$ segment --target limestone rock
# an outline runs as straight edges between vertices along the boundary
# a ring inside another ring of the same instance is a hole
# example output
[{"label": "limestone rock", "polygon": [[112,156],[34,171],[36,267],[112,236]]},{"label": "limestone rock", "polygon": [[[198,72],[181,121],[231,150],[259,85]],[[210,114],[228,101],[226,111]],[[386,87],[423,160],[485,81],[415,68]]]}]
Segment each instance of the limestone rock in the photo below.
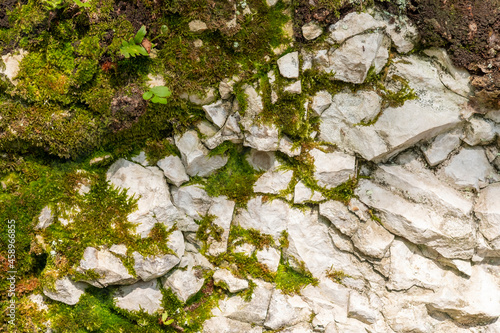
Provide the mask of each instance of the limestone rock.
[{"label": "limestone rock", "polygon": [[366,255],[376,258],[383,258],[385,255],[395,237],[382,226],[377,221],[370,220],[360,226],[352,238],[354,246]]},{"label": "limestone rock", "polygon": [[318,149],[313,149],[309,152],[314,159],[315,170],[314,175],[319,185],[328,189],[333,188],[345,182],[354,176],[356,161],[354,156],[339,152],[325,153]]},{"label": "limestone rock", "polygon": [[418,39],[418,33],[417,29],[407,17],[403,16],[394,16],[389,19],[387,23],[386,31],[395,45],[398,52],[401,53],[407,53],[411,51],[414,47],[415,43]]},{"label": "limestone rock", "polygon": [[131,158],[132,161],[146,167],[146,166],[150,166],[148,161],[147,158],[146,153],[143,151],[142,150],[139,154]]},{"label": "limestone rock", "polygon": [[253,168],[258,171],[267,171],[272,168],[275,164],[276,159],[274,152],[260,151],[253,149],[252,148],[250,152],[247,156],[246,159]]},{"label": "limestone rock", "polygon": [[323,216],[327,218],[339,231],[348,236],[352,237],[360,226],[360,223],[358,219],[354,214],[349,211],[345,205],[338,201],[331,200],[320,204],[319,207],[319,213]]},{"label": "limestone rock", "polygon": [[497,132],[496,134],[495,124],[486,120],[482,118],[471,118],[468,122],[465,128],[465,137],[463,138],[464,142],[471,146],[480,145],[485,145],[491,143],[495,139]]},{"label": "limestone rock", "polygon": [[288,327],[284,329],[281,331],[279,332],[286,333],[312,333],[314,332],[312,328],[311,329],[311,324],[303,322],[290,327]]},{"label": "limestone rock", "polygon": [[425,157],[430,166],[435,166],[447,159],[451,152],[459,147],[461,142],[460,138],[461,136],[459,131],[451,131],[453,132],[444,133],[437,136],[428,147],[422,149]]},{"label": "limestone rock", "polygon": [[290,181],[292,180],[293,174],[293,170],[280,170],[280,164],[275,162],[275,166],[271,169],[267,171],[257,179],[257,180],[254,184],[253,190],[257,193],[266,193],[277,194],[281,191],[286,190]]},{"label": "limestone rock", "polygon": [[208,212],[209,216],[210,215],[216,216],[213,223],[219,227],[222,228],[223,232],[220,236],[220,241],[218,241],[209,237],[208,241],[209,245],[207,252],[209,255],[216,256],[223,253],[227,251],[227,245],[231,223],[235,206],[235,202],[230,200],[223,196],[220,196],[213,199],[213,203]]},{"label": "limestone rock", "polygon": [[[480,193],[474,209],[475,214],[479,219],[479,230],[489,242],[500,244],[498,241],[500,237],[500,206],[499,202],[500,194],[500,183],[494,183],[482,189]],[[498,249],[500,249],[499,245]]]},{"label": "limestone rock", "polygon": [[54,220],[54,216],[52,212],[52,210],[49,206],[45,206],[40,213],[38,217],[38,223],[35,228],[36,229],[44,229],[51,225],[52,224]]},{"label": "limestone rock", "polygon": [[170,155],[158,161],[157,164],[163,171],[167,180],[173,184],[178,187],[189,180],[189,176],[187,175],[183,164],[179,157],[174,155]]},{"label": "limestone rock", "polygon": [[135,284],[121,287],[115,292],[114,297],[115,305],[120,308],[129,311],[138,311],[142,310],[151,315],[153,314],[162,308],[161,304],[163,296],[157,285],[156,279],[148,282],[139,282]]},{"label": "limestone rock", "polygon": [[310,188],[306,187],[304,183],[300,180],[296,185],[294,191],[294,203],[297,204],[308,202],[316,202],[320,201],[325,200],[325,199],[321,193],[310,189]]},{"label": "limestone rock", "polygon": [[257,260],[261,263],[267,266],[271,272],[277,272],[278,267],[279,265],[281,254],[279,251],[272,247],[269,247],[262,250],[257,251],[256,256]]},{"label": "limestone rock", "polygon": [[384,23],[376,20],[368,13],[355,13],[350,13],[333,25],[329,27],[330,36],[328,40],[331,44],[339,44],[343,42],[347,39],[368,30],[372,30],[385,27]]},{"label": "limestone rock", "polygon": [[205,177],[211,174],[216,170],[224,166],[228,162],[228,157],[220,156],[221,155],[210,157],[208,155],[208,149],[204,147],[195,131],[191,130],[186,132],[181,136],[175,136],[175,142],[181,153],[183,163],[186,167],[186,171],[188,175]]},{"label": "limestone rock", "polygon": [[279,151],[280,151],[290,157],[300,156],[301,152],[301,146],[295,147],[293,147],[293,142],[286,136],[282,136],[279,142]]},{"label": "limestone rock", "polygon": [[[172,192],[172,196],[175,206],[182,210],[185,214],[193,219],[199,220],[203,216],[207,214],[209,209],[213,202],[213,198],[209,197],[205,190],[198,185],[190,185],[177,188],[173,188]],[[197,231],[198,227],[195,223],[197,229],[189,231]]]},{"label": "limestone rock", "polygon": [[128,271],[120,259],[107,250],[98,250],[93,247],[87,247],[84,252],[83,257],[77,270],[78,272],[83,273],[90,270],[100,275],[100,277],[91,281],[85,281],[94,286],[101,288],[111,285],[124,285],[136,282],[138,279],[133,277]]},{"label": "limestone rock", "polygon": [[222,99],[212,104],[206,105],[202,107],[205,112],[207,119],[208,119],[220,128],[224,125],[229,114],[231,107],[231,103],[225,102]]},{"label": "limestone rock", "polygon": [[372,324],[376,322],[377,316],[377,311],[369,305],[369,301],[366,297],[362,295],[355,291],[351,291],[349,299],[348,314],[349,317],[357,319],[367,324]]},{"label": "limestone rock", "polygon": [[188,98],[191,103],[198,105],[204,105],[212,103],[216,98],[216,92],[215,88],[211,87],[205,88],[202,92],[189,95]]},{"label": "limestone rock", "polygon": [[225,269],[219,269],[214,273],[213,277],[215,285],[222,282],[227,286],[229,292],[234,293],[241,291],[248,288],[249,284],[247,280],[237,278],[229,271]]},{"label": "limestone rock", "polygon": [[68,276],[67,276],[54,282],[53,289],[44,287],[43,291],[44,295],[53,300],[61,302],[69,305],[73,305],[77,304],[82,294],[85,292],[86,284],[79,282],[75,282],[71,280]]},{"label": "limestone rock", "polygon": [[263,103],[262,98],[258,92],[257,92],[253,86],[246,84],[241,87],[246,97],[246,101],[247,107],[245,111],[245,116],[248,116],[249,118],[253,118],[257,115],[262,112],[264,107]]},{"label": "limestone rock", "polygon": [[127,255],[127,249],[126,245],[122,244],[113,244],[109,249],[111,253],[117,254],[124,257]]},{"label": "limestone rock", "polygon": [[316,22],[312,21],[302,26],[302,33],[305,39],[307,40],[311,40],[315,39],[320,36],[323,32],[323,29]]},{"label": "limestone rock", "polygon": [[299,80],[289,85],[284,87],[283,91],[287,93],[296,94],[300,94],[302,93],[302,89],[301,80]]},{"label": "limestone rock", "polygon": [[230,319],[225,317],[214,317],[205,321],[203,325],[203,333],[239,333],[243,332],[250,333],[262,333],[262,328],[258,326],[254,327],[250,324],[235,320]]},{"label": "limestone rock", "polygon": [[189,23],[189,27],[190,31],[198,33],[202,32],[208,29],[206,23],[200,20],[194,20],[190,22]]},{"label": "limestone rock", "polygon": [[274,151],[278,150],[279,139],[278,137],[279,133],[278,129],[274,124],[270,125],[261,124],[259,125],[252,125],[246,129],[245,134],[244,145],[261,151]]},{"label": "limestone rock", "polygon": [[20,63],[25,56],[26,56],[28,52],[23,50],[24,49],[20,49],[15,52],[6,54],[1,57],[4,64],[5,64],[5,68],[0,68],[0,74],[4,74],[15,86],[17,82],[14,78],[18,75],[20,68]]},{"label": "limestone rock", "polygon": [[264,323],[265,327],[272,330],[276,330],[302,322],[308,321],[312,312],[308,304],[305,302],[297,295],[293,296],[284,295],[280,290],[274,290],[269,306],[267,317]]},{"label": "limestone rock", "polygon": [[178,269],[166,279],[164,283],[164,288],[170,288],[179,299],[180,300],[185,303],[189,298],[195,294],[202,288],[204,283],[204,279],[197,277],[197,275],[194,271],[190,269],[185,271]]},{"label": "limestone rock", "polygon": [[331,94],[327,91],[323,90],[316,93],[316,94],[313,98],[313,100],[311,108],[315,113],[318,116],[322,114],[322,112],[330,106],[332,102],[332,98]]},{"label": "limestone rock", "polygon": [[286,78],[298,78],[299,76],[299,63],[298,52],[293,52],[285,55],[278,59],[278,67],[281,75],[285,77]]}]

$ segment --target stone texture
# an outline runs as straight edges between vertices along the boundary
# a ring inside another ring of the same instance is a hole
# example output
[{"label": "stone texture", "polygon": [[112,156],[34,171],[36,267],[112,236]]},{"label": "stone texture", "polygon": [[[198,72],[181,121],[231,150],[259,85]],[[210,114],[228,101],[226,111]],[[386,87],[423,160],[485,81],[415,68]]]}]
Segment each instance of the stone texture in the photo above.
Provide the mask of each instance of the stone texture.
[{"label": "stone texture", "polygon": [[161,303],[163,296],[157,285],[156,279],[148,282],[139,282],[135,284],[121,287],[115,292],[114,297],[115,305],[120,308],[129,311],[138,311],[142,310],[151,315],[153,314],[162,308]]},{"label": "stone texture", "polygon": [[322,90],[322,91],[317,92],[313,98],[313,102],[312,103],[311,108],[314,112],[318,116],[322,114],[322,112],[330,106],[332,102],[332,98],[331,94],[327,91],[326,90]]},{"label": "stone texture", "polygon": [[202,107],[205,112],[207,119],[209,120],[220,128],[224,125],[231,109],[231,103],[225,102],[222,99],[212,104],[206,105]]},{"label": "stone texture", "polygon": [[209,245],[207,251],[208,255],[216,256],[226,252],[229,233],[235,205],[235,202],[230,200],[223,196],[213,198],[213,202],[207,214],[215,216],[213,223],[219,227],[222,228],[223,232],[220,236],[220,241],[215,240],[210,237],[208,239],[208,243]]},{"label": "stone texture", "polygon": [[18,75],[20,68],[20,64],[22,60],[27,54],[29,52],[19,49],[14,52],[5,54],[1,57],[4,64],[5,64],[5,68],[0,67],[0,74],[4,74],[15,86],[17,82],[14,78]]},{"label": "stone texture", "polygon": [[223,281],[229,292],[234,293],[247,289],[250,286],[247,280],[237,278],[229,271],[225,269],[220,269],[214,272],[213,278],[216,285]]},{"label": "stone texture", "polygon": [[327,218],[339,231],[348,236],[352,237],[360,226],[360,223],[358,219],[354,214],[349,211],[345,205],[338,201],[331,200],[320,204],[319,207],[319,213],[323,216]]},{"label": "stone texture", "polygon": [[146,166],[150,166],[148,161],[147,158],[146,153],[143,151],[142,150],[139,154],[131,158],[132,161],[146,167]]},{"label": "stone texture", "polygon": [[194,20],[190,22],[189,23],[189,28],[191,32],[194,32],[199,33],[204,31],[207,30],[207,26],[206,23],[200,20]]},{"label": "stone texture", "polygon": [[321,193],[310,189],[310,188],[306,187],[304,183],[300,180],[296,185],[294,189],[294,202],[295,204],[299,204],[307,202],[316,202],[320,201],[325,200],[325,199]]},{"label": "stone texture", "polygon": [[86,284],[79,282],[74,282],[67,276],[54,282],[53,288],[44,287],[43,290],[44,295],[53,300],[61,302],[69,305],[73,305],[77,304],[81,296],[85,292]]},{"label": "stone texture", "polygon": [[382,226],[377,221],[370,220],[360,226],[352,238],[353,245],[364,254],[376,258],[383,258],[394,239],[394,235],[390,233]]},{"label": "stone texture", "polygon": [[270,271],[275,272],[277,271],[279,265],[281,254],[279,251],[272,247],[269,247],[262,250],[257,251],[256,256],[257,260],[261,263],[267,266]]},{"label": "stone texture", "polygon": [[246,159],[253,168],[258,171],[266,171],[272,168],[275,164],[276,159],[274,152],[260,151],[253,149],[252,148],[250,152],[247,156]]},{"label": "stone texture", "polygon": [[207,87],[202,91],[198,93],[190,94],[192,95],[187,96],[190,102],[197,105],[204,105],[212,103],[216,98],[216,89],[212,87]]},{"label": "stone texture", "polygon": [[460,131],[451,131],[453,132],[444,133],[436,136],[432,142],[429,146],[422,149],[425,157],[430,166],[435,166],[447,159],[451,152],[459,147],[461,142],[460,137],[461,139]]},{"label": "stone texture", "polygon": [[38,217],[38,222],[35,228],[36,229],[44,229],[51,225],[54,221],[54,214],[53,216],[52,210],[49,206],[45,206],[40,213]]},{"label": "stone texture", "polygon": [[243,332],[250,333],[261,333],[263,328],[259,327],[254,327],[250,324],[235,320],[230,319],[225,317],[214,317],[205,321],[203,327],[203,333],[239,333]]},{"label": "stone texture", "polygon": [[277,63],[279,68],[280,74],[286,78],[298,78],[299,76],[299,63],[298,52],[291,52],[280,58],[279,58]]},{"label": "stone texture", "polygon": [[495,139],[497,132],[496,134],[495,124],[482,118],[473,117],[475,118],[470,118],[465,127],[465,135],[463,139],[464,142],[471,146],[480,145],[485,145],[491,143]]},{"label": "stone texture", "polygon": [[197,276],[196,272],[191,269],[186,270],[186,271],[178,269],[167,278],[164,283],[164,288],[171,288],[172,292],[183,302],[186,302],[189,298],[195,294],[202,288],[204,283],[204,279]]},{"label": "stone texture", "polygon": [[286,227],[286,223],[290,209],[287,204],[280,200],[274,200],[266,202],[263,201],[261,196],[254,197],[248,201],[246,209],[240,209],[235,217],[234,222],[247,230],[252,228],[258,230],[263,233],[271,235],[276,239],[279,239],[281,233]]},{"label": "stone texture", "polygon": [[189,180],[189,176],[187,175],[183,164],[179,157],[174,155],[170,155],[158,161],[157,164],[163,171],[167,180],[173,184],[178,187]]},{"label": "stone texture", "polygon": [[374,308],[370,306],[369,301],[366,297],[362,295],[355,291],[351,291],[349,298],[348,309],[348,316],[356,319],[367,324],[372,324],[376,322],[377,316],[377,312]]},{"label": "stone texture", "polygon": [[245,134],[244,145],[261,151],[274,151],[278,150],[279,138],[279,133],[278,129],[274,124],[268,125],[260,124],[262,125],[252,125],[246,129]]},{"label": "stone texture", "polygon": [[356,163],[354,156],[339,152],[325,153],[318,149],[311,149],[310,154],[314,159],[314,164],[315,168],[314,177],[318,181],[318,185],[328,189],[333,188],[345,182],[354,176],[354,174]]},{"label": "stone texture", "polygon": [[290,157],[300,156],[302,150],[300,145],[296,147],[293,146],[293,143],[291,139],[290,139],[286,136],[282,136],[279,142],[279,151],[285,154]]},{"label": "stone texture", "polygon": [[316,22],[312,21],[302,26],[302,33],[303,35],[306,40],[313,40],[320,36],[323,33],[323,29]]},{"label": "stone texture", "polygon": [[479,230],[486,239],[496,246],[495,247],[500,250],[500,206],[499,202],[500,198],[500,183],[495,183],[486,187],[480,191],[479,196],[474,207],[474,213],[479,219]]},{"label": "stone texture", "polygon": [[347,39],[351,37],[359,34],[365,31],[380,28],[384,28],[385,26],[382,22],[375,20],[370,14],[366,13],[350,13],[333,25],[328,28],[330,33],[329,42],[337,44],[344,42]]},{"label": "stone texture", "polygon": [[264,323],[265,327],[272,330],[276,330],[302,322],[308,321],[312,311],[306,302],[304,302],[298,295],[292,296],[284,295],[281,291],[275,290],[272,295],[269,306],[267,317]]},{"label": "stone texture", "polygon": [[[193,219],[197,219],[199,220],[202,216],[207,214],[209,209],[213,202],[213,198],[209,197],[205,190],[198,185],[190,185],[177,188],[172,188],[172,195],[173,201],[175,206],[182,210],[186,215]],[[189,231],[197,231],[199,225],[195,224],[196,229]]]},{"label": "stone texture", "polygon": [[286,93],[297,94],[301,94],[302,92],[302,88],[301,81],[299,80],[289,85],[284,87],[283,91]]},{"label": "stone texture", "polygon": [[286,190],[290,181],[292,180],[293,174],[293,170],[280,170],[280,163],[275,163],[275,166],[260,176],[254,184],[253,190],[257,193],[264,193],[277,194],[281,191]]}]

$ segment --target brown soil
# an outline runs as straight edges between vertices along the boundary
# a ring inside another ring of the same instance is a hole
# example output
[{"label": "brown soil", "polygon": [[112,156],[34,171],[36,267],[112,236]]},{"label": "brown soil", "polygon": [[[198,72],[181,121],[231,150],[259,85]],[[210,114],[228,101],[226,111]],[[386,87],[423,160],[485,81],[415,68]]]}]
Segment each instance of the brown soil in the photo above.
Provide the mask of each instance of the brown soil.
[{"label": "brown soil", "polygon": [[4,0],[0,1],[0,28],[10,28],[8,12],[12,11],[17,3],[21,2],[25,2],[24,1],[14,0]]},{"label": "brown soil", "polygon": [[137,87],[132,87],[126,92],[122,92],[113,98],[111,105],[111,113],[112,117],[110,127],[114,133],[115,132],[129,128],[133,125],[146,110],[146,102],[142,97],[142,91]]}]

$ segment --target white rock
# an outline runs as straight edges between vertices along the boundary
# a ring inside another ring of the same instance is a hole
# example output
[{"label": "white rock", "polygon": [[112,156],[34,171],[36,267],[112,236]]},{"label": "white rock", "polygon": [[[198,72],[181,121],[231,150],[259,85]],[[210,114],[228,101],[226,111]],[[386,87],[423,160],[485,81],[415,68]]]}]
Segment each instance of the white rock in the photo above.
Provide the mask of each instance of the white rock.
[{"label": "white rock", "polygon": [[127,254],[127,249],[126,245],[122,244],[113,244],[109,249],[111,253],[117,254],[121,256],[126,256]]},{"label": "white rock", "polygon": [[316,202],[321,201],[325,199],[321,193],[310,189],[310,188],[306,187],[304,183],[300,180],[296,185],[294,191],[294,202],[295,204],[299,204],[307,202]]},{"label": "white rock", "polygon": [[201,106],[205,112],[207,119],[208,119],[220,128],[224,125],[231,109],[231,103],[225,102],[222,99],[212,104]]},{"label": "white rock", "polygon": [[356,164],[356,160],[354,156],[339,152],[325,153],[320,150],[315,148],[310,151],[310,155],[314,158],[314,164],[315,168],[314,177],[318,181],[318,185],[328,189],[333,188],[345,182],[354,176]]},{"label": "white rock", "polygon": [[143,310],[150,315],[162,309],[161,303],[163,296],[157,285],[156,279],[148,282],[142,282],[142,281],[132,285],[120,287],[114,294],[114,301],[116,306],[127,311],[138,311]]},{"label": "white rock", "polygon": [[266,320],[264,323],[265,327],[272,330],[276,330],[302,322],[308,321],[312,312],[308,304],[303,301],[298,295],[290,296],[284,295],[280,290],[275,290],[272,295]]},{"label": "white rock", "polygon": [[198,278],[193,270],[190,269],[185,271],[178,269],[166,279],[164,283],[164,288],[170,288],[173,292],[181,301],[185,303],[188,299],[199,291],[203,286],[204,282],[204,278]]},{"label": "white rock", "polygon": [[259,193],[267,193],[276,194],[287,189],[289,183],[292,179],[293,175],[293,170],[280,170],[280,163],[275,163],[275,166],[260,176],[254,184],[253,188],[254,192]]},{"label": "white rock", "polygon": [[136,163],[140,164],[143,166],[149,166],[149,163],[147,159],[146,153],[143,151],[142,150],[139,154],[131,158],[132,161]]},{"label": "white rock", "polygon": [[311,108],[314,112],[318,116],[322,114],[324,110],[328,108],[331,104],[332,102],[332,98],[331,94],[327,91],[325,90],[321,90],[323,91],[318,91],[313,98],[313,102],[312,103]]},{"label": "white rock", "polygon": [[77,304],[82,294],[85,292],[86,284],[79,282],[75,282],[71,280],[68,276],[65,277],[56,281],[55,282],[53,288],[44,287],[43,290],[44,295],[53,300],[61,302],[69,305],[73,305]]},{"label": "white rock", "polygon": [[194,20],[190,22],[189,23],[189,27],[190,31],[198,33],[198,32],[202,32],[206,30],[207,30],[208,27],[207,27],[206,23],[200,20]]},{"label": "white rock", "polygon": [[181,160],[178,156],[174,155],[170,155],[158,161],[157,164],[163,171],[167,180],[173,184],[178,187],[189,180],[189,176],[187,175],[183,164]]},{"label": "white rock", "polygon": [[380,113],[382,100],[378,94],[372,91],[361,90],[355,93],[346,93],[344,92],[336,94],[332,99],[331,106],[324,111],[321,118],[327,118],[332,117],[337,118],[350,125],[360,124],[361,122],[367,123],[371,121]]},{"label": "white rock", "polygon": [[216,240],[209,237],[208,241],[209,245],[207,252],[209,255],[216,256],[225,252],[226,252],[229,233],[235,205],[235,202],[230,200],[223,196],[213,198],[213,203],[208,212],[209,216],[210,215],[216,216],[212,223],[223,229],[223,232],[220,236],[220,241],[216,241]]},{"label": "white rock", "polygon": [[244,254],[249,257],[252,256],[252,255],[256,248],[254,245],[248,243],[244,243],[242,244],[236,245],[233,250],[234,253],[240,253]]},{"label": "white rock", "polygon": [[327,218],[339,231],[346,235],[350,237],[354,235],[357,230],[361,225],[358,219],[354,214],[349,211],[345,205],[338,201],[331,200],[326,202],[319,204],[319,213],[323,216]]},{"label": "white rock", "polygon": [[465,135],[463,139],[464,142],[471,146],[480,145],[485,145],[491,143],[495,139],[497,132],[496,134],[495,124],[482,118],[478,118],[474,117],[469,120],[465,128]]},{"label": "white rock", "polygon": [[477,200],[474,210],[475,215],[479,218],[479,230],[488,241],[493,242],[497,241],[500,236],[500,206],[499,202],[500,194],[500,183],[494,183],[482,189]]},{"label": "white rock", "polygon": [[176,136],[175,141],[176,145],[181,153],[183,163],[186,167],[186,171],[188,175],[206,177],[225,165],[228,161],[228,157],[217,155],[219,156],[208,157],[209,150],[205,147],[204,147],[195,131],[191,130],[186,132],[181,136]]},{"label": "white rock", "polygon": [[246,159],[253,168],[258,171],[266,171],[272,168],[275,164],[276,159],[274,152],[260,151],[253,149],[251,149],[249,154],[247,155]]},{"label": "white rock", "polygon": [[245,111],[245,116],[248,116],[249,118],[253,118],[262,112],[264,107],[261,95],[257,92],[253,86],[246,84],[241,87],[246,97],[246,101],[247,107]]},{"label": "white rock", "polygon": [[219,93],[221,97],[223,100],[228,99],[230,98],[233,92],[233,85],[231,85],[229,80],[228,79],[224,79],[226,80],[221,81],[219,85]]},{"label": "white rock", "polygon": [[360,226],[352,238],[353,245],[363,253],[371,257],[378,258],[383,258],[385,255],[395,237],[390,233],[376,221],[370,220]]},{"label": "white rock", "polygon": [[407,53],[411,51],[414,47],[415,43],[418,39],[418,33],[417,29],[407,17],[403,16],[394,16],[393,23],[387,22],[386,32],[390,36],[396,47],[398,53]]},{"label": "white rock", "polygon": [[301,80],[299,80],[287,86],[285,86],[283,91],[288,93],[295,94],[301,94],[302,92]]},{"label": "white rock", "polygon": [[203,45],[203,41],[200,39],[195,39],[193,42],[193,46],[197,48],[201,48]]},{"label": "white rock", "polygon": [[343,42],[348,38],[359,34],[363,32],[368,30],[372,30],[385,27],[385,23],[375,20],[370,14],[364,13],[358,13],[355,12],[347,14],[344,18],[333,25],[329,27],[330,35],[328,42],[333,43],[339,44]]},{"label": "white rock", "polygon": [[441,175],[460,188],[473,188],[478,189],[488,184],[489,180],[497,181],[499,178],[498,174],[490,164],[486,156],[484,149],[480,148],[463,148],[459,153],[451,158],[449,162],[441,171]]},{"label": "white rock", "polygon": [[270,271],[274,272],[278,272],[277,271],[279,265],[281,254],[279,251],[272,247],[269,247],[262,250],[257,251],[256,256],[257,260],[268,267]]},{"label": "white rock", "polygon": [[299,323],[299,324],[289,327],[286,328],[279,332],[286,333],[312,333],[314,332],[312,328],[311,329],[311,324],[307,323]]},{"label": "white rock", "polygon": [[280,74],[286,78],[298,78],[299,76],[299,63],[298,52],[293,52],[285,55],[278,59],[277,63],[279,68]]},{"label": "white rock", "polygon": [[[203,216],[207,214],[209,209],[213,202],[212,198],[209,197],[205,190],[197,185],[190,185],[177,188],[172,188],[172,196],[175,206],[182,210],[186,214],[193,219],[199,219]],[[189,231],[197,231],[198,227],[195,223],[197,229]]]},{"label": "white rock", "polygon": [[230,319],[225,317],[214,317],[205,321],[203,325],[203,333],[239,333],[243,332],[250,333],[262,333],[262,328],[258,326],[254,327],[250,324],[235,320]]},{"label": "white rock", "polygon": [[354,318],[363,322],[367,324],[372,324],[376,322],[377,316],[377,311],[370,306],[369,301],[366,297],[362,295],[355,291],[351,291],[349,299],[348,314],[349,317]]},{"label": "white rock", "polygon": [[18,75],[20,68],[20,63],[24,57],[29,53],[23,50],[24,49],[20,49],[15,52],[6,54],[1,57],[5,65],[5,69],[0,66],[0,74],[4,74],[15,86],[17,82],[14,78]]},{"label": "white rock", "polygon": [[422,149],[425,157],[430,166],[435,166],[447,159],[451,152],[459,147],[461,142],[460,137],[461,139],[460,131],[455,131],[450,132],[441,134],[436,137],[429,146]]},{"label": "white rock", "polygon": [[28,298],[32,303],[36,304],[36,308],[40,311],[48,311],[49,308],[48,307],[44,300],[44,299],[43,295],[39,294],[30,294]]},{"label": "white rock", "polygon": [[303,49],[299,52],[301,52],[302,62],[302,71],[304,71],[308,69],[311,69],[313,65],[313,53],[304,49]]},{"label": "white rock", "polygon": [[255,229],[261,232],[272,236],[277,240],[280,236],[281,232],[285,230],[289,212],[290,209],[286,203],[280,200],[274,200],[267,202],[263,202],[262,197],[258,196],[248,201],[246,209],[240,209],[235,217],[234,222],[235,223],[246,229]]},{"label": "white rock", "polygon": [[285,154],[290,157],[299,156],[301,153],[301,146],[295,147],[293,147],[293,142],[286,136],[282,136],[279,142],[279,151],[283,152]]},{"label": "white rock", "polygon": [[243,279],[237,278],[229,271],[225,269],[218,269],[213,276],[214,282],[216,285],[222,282],[227,286],[229,292],[234,293],[247,289],[249,285],[248,281]]},{"label": "white rock", "polygon": [[313,62],[315,68],[319,70],[324,70],[330,67],[330,61],[327,48],[322,50],[318,50],[314,55]]},{"label": "white rock", "polygon": [[329,59],[330,67],[325,70],[327,73],[331,73],[335,79],[358,84],[363,83],[371,66],[373,65],[379,50],[383,43],[384,35],[381,33],[371,33],[369,34],[355,36],[349,39],[337,49],[332,52]]},{"label": "white rock", "polygon": [[279,133],[278,129],[274,124],[270,125],[261,124],[259,125],[252,125],[248,128],[246,128],[245,134],[244,145],[261,151],[274,151],[278,150],[279,139],[278,137]]},{"label": "white rock", "polygon": [[203,120],[196,124],[196,125],[198,129],[203,136],[209,137],[209,138],[214,136],[218,131],[216,127],[209,122],[205,120]]},{"label": "white rock", "polygon": [[100,275],[100,277],[91,281],[84,281],[94,286],[101,288],[111,285],[124,285],[136,282],[138,279],[132,276],[119,258],[107,250],[98,250],[93,247],[87,247],[84,252],[83,257],[80,262],[77,272],[84,273],[89,270],[91,270],[95,273]]},{"label": "white rock", "polygon": [[146,83],[146,85],[150,88],[158,86],[165,86],[165,81],[162,75],[154,75],[151,73],[149,74],[148,75],[148,80]]},{"label": "white rock", "polygon": [[49,206],[45,206],[40,213],[38,217],[38,223],[35,228],[36,229],[44,229],[51,225],[54,221],[54,216],[52,212],[52,210]]},{"label": "white rock", "polygon": [[380,73],[387,63],[389,58],[389,50],[391,46],[391,41],[389,37],[385,36],[384,36],[376,55],[372,65],[375,73],[378,74]]},{"label": "white rock", "polygon": [[312,21],[302,26],[302,33],[305,39],[307,40],[311,40],[315,39],[320,36],[323,32],[323,29],[316,22]]},{"label": "white rock", "polygon": [[267,5],[269,6],[273,6],[279,1],[277,0],[266,0]]},{"label": "white rock", "polygon": [[184,255],[185,249],[184,239],[181,231],[175,229],[169,237],[167,243],[168,248],[172,250],[175,254],[169,254],[150,256],[145,257],[136,251],[132,253],[134,260],[134,269],[136,273],[144,282],[164,275],[180,262],[180,258]]},{"label": "white rock", "polygon": [[389,294],[385,301],[382,309],[381,309],[388,324],[395,332],[411,332],[432,333],[434,325],[430,322],[428,313],[425,305],[417,301],[413,301],[411,297],[402,297],[401,293],[394,294]]},{"label": "white rock", "polygon": [[204,105],[212,103],[216,98],[216,89],[212,87],[208,87],[201,92],[199,93],[192,94],[188,96],[190,102],[197,105]]}]

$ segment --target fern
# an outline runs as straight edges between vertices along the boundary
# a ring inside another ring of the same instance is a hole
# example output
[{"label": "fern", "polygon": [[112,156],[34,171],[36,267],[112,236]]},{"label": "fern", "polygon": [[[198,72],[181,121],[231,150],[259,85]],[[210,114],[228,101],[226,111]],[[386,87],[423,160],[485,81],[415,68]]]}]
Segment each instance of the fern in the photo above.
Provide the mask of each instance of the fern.
[{"label": "fern", "polygon": [[138,55],[149,56],[149,55],[145,48],[141,44],[146,34],[146,27],[142,26],[133,38],[128,41],[122,41],[122,45],[120,48],[121,53],[125,58],[134,57]]}]

